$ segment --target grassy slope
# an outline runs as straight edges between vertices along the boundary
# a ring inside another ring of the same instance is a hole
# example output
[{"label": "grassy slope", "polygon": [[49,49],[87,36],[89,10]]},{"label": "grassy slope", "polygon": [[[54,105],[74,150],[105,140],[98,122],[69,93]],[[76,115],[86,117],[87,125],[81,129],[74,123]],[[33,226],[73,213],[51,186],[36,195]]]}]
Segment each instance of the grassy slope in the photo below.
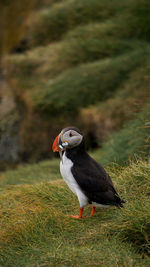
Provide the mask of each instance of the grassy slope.
[{"label": "grassy slope", "polygon": [[102,164],[110,164],[115,162],[120,165],[124,165],[127,164],[128,160],[131,159],[133,160],[137,155],[139,156],[137,157],[142,156],[143,158],[148,156],[150,151],[150,144],[149,140],[150,132],[150,124],[149,120],[150,116],[150,106],[149,104],[145,106],[145,107],[138,115],[135,119],[126,124],[123,129],[109,137],[109,141],[105,143],[104,144],[101,150],[98,150],[96,154],[95,153],[96,158],[102,162]]},{"label": "grassy slope", "polygon": [[[120,209],[112,208],[107,210],[103,209],[97,209],[94,217],[78,221],[67,217],[66,214],[78,213],[78,201],[60,178],[59,169],[59,160],[52,160],[39,163],[38,164],[21,166],[16,171],[9,171],[0,174],[0,183],[1,187],[0,196],[0,240],[1,256],[0,263],[3,266],[63,266],[97,266],[97,264],[103,266],[148,266],[149,262],[148,254],[149,250],[150,223],[149,208],[150,203],[149,192],[150,185],[149,181],[150,169],[150,161],[139,161],[135,163],[131,163],[128,167],[124,167],[107,168],[120,195],[127,201],[124,209]],[[122,156],[129,156],[125,151],[130,149],[131,154],[136,151],[135,146],[141,145],[148,133],[149,128],[149,124],[146,124],[147,128],[143,128],[145,122],[148,123],[149,117],[149,105],[139,115],[137,119],[131,122],[128,127],[116,134],[112,140],[103,147],[103,149],[93,154],[95,158],[101,157],[101,163],[104,157],[103,152],[108,160],[112,160],[110,149],[115,144],[120,149],[124,149],[123,153],[118,152],[120,156],[116,161],[122,160]],[[90,215],[90,207],[85,209],[85,215]],[[118,149],[112,151],[117,154]],[[127,139],[132,141],[127,144]]]},{"label": "grassy slope", "polygon": [[[13,172],[8,171],[0,177],[3,190],[0,195],[0,216],[1,220],[0,235],[0,242],[1,254],[0,263],[3,266],[96,266],[148,266],[149,260],[145,253],[149,250],[148,241],[150,225],[149,206],[150,202],[148,193],[149,189],[150,162],[140,161],[123,169],[108,169],[109,172],[120,194],[127,202],[124,209],[112,208],[108,210],[98,208],[93,218],[86,218],[83,220],[75,220],[65,216],[70,214],[78,212],[78,202],[76,198],[59,177],[58,160],[50,162],[45,162],[32,166],[21,167],[17,170]],[[85,208],[85,215],[90,214],[90,208]],[[38,183],[30,186],[31,179],[34,183],[37,177]],[[16,185],[10,185],[10,175]],[[21,176],[25,177],[23,186]],[[48,175],[49,165],[51,170]],[[50,181],[47,183],[48,177]]]},{"label": "grassy slope", "polygon": [[75,0],[66,0],[58,4],[54,5],[50,8],[42,9],[34,16],[31,19],[28,36],[30,43],[34,46],[45,45],[56,40],[62,39],[66,32],[71,30],[77,26],[81,24],[82,26],[90,22],[88,21],[103,21],[109,18],[115,18],[119,19],[118,23],[118,32],[119,36],[125,36],[131,39],[135,37],[141,39],[150,40],[149,34],[150,28],[150,19],[149,15],[150,9],[150,5],[149,1],[145,0],[120,1],[116,0],[111,1],[107,0],[100,0],[102,1],[94,0],[92,2],[89,0],[80,0],[80,2],[76,2]]},{"label": "grassy slope", "polygon": [[[7,63],[8,71],[7,71],[19,111],[22,115],[19,132],[20,140],[20,149],[22,158],[35,159],[39,159],[48,155],[49,131],[52,138],[56,133],[56,128],[72,124],[70,114],[74,112],[74,122],[78,127],[82,127],[86,134],[90,136],[94,123],[96,130],[93,139],[97,139],[97,143],[103,141],[105,136],[109,134],[113,131],[122,127],[125,121],[129,120],[135,106],[136,111],[140,111],[144,104],[146,96],[147,81],[143,81],[147,75],[149,64],[145,65],[145,61],[149,59],[149,50],[146,55],[146,50],[149,45],[149,11],[150,5],[147,0],[142,0],[124,1],[114,0],[111,2],[95,0],[93,1],[82,0],[78,2],[74,0],[56,1],[45,0],[33,14],[29,24],[29,31],[26,36],[28,44],[30,49],[23,53],[10,55]],[[127,92],[125,102],[122,97],[118,98],[118,93],[126,86],[128,89],[128,77],[132,78],[132,87],[135,93],[130,95],[131,90],[123,90]],[[94,110],[96,110],[94,115],[89,116],[91,110],[89,106],[94,104],[101,107]],[[81,115],[80,111],[83,107],[87,107],[87,115],[82,112],[82,123],[80,119]],[[92,126],[88,125],[83,126],[87,118],[92,118],[91,122]],[[39,138],[39,133],[42,137],[42,145],[37,146],[37,141]],[[105,131],[103,133],[96,131],[101,127]],[[139,76],[141,77],[140,86],[137,82],[136,76],[139,82]],[[124,115],[123,123],[118,119]],[[143,73],[139,70],[144,66]],[[141,103],[138,109],[138,100]],[[46,7],[50,3],[50,8]],[[76,114],[80,114],[78,119]],[[113,96],[116,92],[116,98]],[[93,116],[97,118],[95,121]],[[120,104],[120,111],[118,107]]]},{"label": "grassy slope", "polygon": [[51,114],[55,114],[71,112],[77,113],[81,107],[84,107],[94,103],[100,101],[110,98],[117,89],[128,77],[129,73],[138,66],[142,64],[148,55],[149,47],[148,45],[147,49],[138,49],[131,53],[127,55],[121,56],[114,58],[110,58],[79,66],[80,67],[73,68],[65,72],[53,80],[49,80],[41,89],[34,92],[29,93],[32,97],[33,104],[35,109]]},{"label": "grassy slope", "polygon": [[44,9],[37,13],[37,16],[34,16],[31,20],[29,31],[29,39],[32,45],[36,46],[41,45],[45,45],[48,43],[61,39],[66,32],[74,28],[79,25],[84,25],[92,21],[102,21],[115,15],[118,14],[123,7],[126,6],[126,1],[122,1],[114,0],[111,2],[108,0],[103,1],[93,0],[92,2],[89,0],[81,0],[79,3],[74,0],[67,0],[53,6],[49,10],[48,8]]},{"label": "grassy slope", "polygon": [[84,63],[88,63],[93,61],[126,53],[136,49],[145,45],[147,43],[142,41],[134,40],[129,40],[126,38],[121,38],[116,34],[117,21],[113,22],[112,20],[108,20],[103,23],[93,23],[93,22],[83,26],[79,26],[72,30],[68,32],[60,42],[55,43],[44,46],[37,47],[19,55],[12,55],[7,58],[8,62],[7,62],[13,76],[19,79],[19,84],[22,89],[33,88],[35,83],[34,77],[38,75],[38,79],[44,80],[56,77],[57,75],[74,66]]},{"label": "grassy slope", "polygon": [[10,185],[10,186],[18,184],[33,184],[39,182],[45,181],[49,181],[50,178],[49,178],[51,175],[51,179],[59,179],[60,177],[58,170],[59,161],[55,159],[55,160],[41,162],[37,164],[34,164],[30,165],[30,164],[22,166],[17,168],[17,170],[9,170],[0,174],[0,187],[3,188]]},{"label": "grassy slope", "polygon": [[94,132],[97,142],[102,143],[108,139],[108,136],[111,132],[120,130],[124,126],[126,122],[132,119],[136,116],[138,116],[137,112],[141,111],[145,104],[150,102],[149,85],[150,85],[149,78],[149,58],[144,62],[144,63],[135,69],[130,73],[129,77],[120,87],[114,95],[110,98],[104,101],[83,109],[81,110],[81,114],[80,119],[82,122],[82,126],[84,129],[84,134],[87,134],[87,132]]}]

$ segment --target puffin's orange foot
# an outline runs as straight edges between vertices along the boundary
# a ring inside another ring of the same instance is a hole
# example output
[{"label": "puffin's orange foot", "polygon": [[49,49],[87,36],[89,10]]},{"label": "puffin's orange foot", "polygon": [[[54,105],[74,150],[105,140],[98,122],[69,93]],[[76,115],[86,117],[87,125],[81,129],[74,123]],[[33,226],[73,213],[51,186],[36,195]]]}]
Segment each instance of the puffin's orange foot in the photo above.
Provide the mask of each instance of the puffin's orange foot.
[{"label": "puffin's orange foot", "polygon": [[94,215],[95,211],[95,208],[97,207],[93,206],[92,209],[90,216],[90,217]]},{"label": "puffin's orange foot", "polygon": [[79,219],[85,218],[85,216],[73,215],[69,216],[72,218]]},{"label": "puffin's orange foot", "polygon": [[80,208],[79,213],[79,215],[75,215],[74,217],[74,215],[70,216],[70,217],[78,219],[85,218],[82,216],[83,210],[83,208]]}]

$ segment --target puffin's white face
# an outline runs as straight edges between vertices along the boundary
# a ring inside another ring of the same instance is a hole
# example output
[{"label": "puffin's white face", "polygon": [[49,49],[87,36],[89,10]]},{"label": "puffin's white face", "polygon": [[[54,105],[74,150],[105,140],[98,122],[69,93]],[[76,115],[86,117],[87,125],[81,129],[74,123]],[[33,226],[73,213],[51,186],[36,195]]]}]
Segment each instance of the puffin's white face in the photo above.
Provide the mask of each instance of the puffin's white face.
[{"label": "puffin's white face", "polygon": [[82,142],[83,137],[79,130],[75,128],[71,127],[70,127],[63,129],[59,135],[55,138],[53,145],[53,150],[54,152],[66,150],[64,149],[68,148],[70,149],[77,146]]}]

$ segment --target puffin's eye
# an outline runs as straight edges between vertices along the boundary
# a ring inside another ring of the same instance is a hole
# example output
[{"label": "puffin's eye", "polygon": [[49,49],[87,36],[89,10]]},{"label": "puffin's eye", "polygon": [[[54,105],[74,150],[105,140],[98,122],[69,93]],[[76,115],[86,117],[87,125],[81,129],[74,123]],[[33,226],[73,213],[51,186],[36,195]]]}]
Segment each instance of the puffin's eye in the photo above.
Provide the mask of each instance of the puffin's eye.
[{"label": "puffin's eye", "polygon": [[70,131],[69,136],[70,137],[74,136],[73,135]]}]

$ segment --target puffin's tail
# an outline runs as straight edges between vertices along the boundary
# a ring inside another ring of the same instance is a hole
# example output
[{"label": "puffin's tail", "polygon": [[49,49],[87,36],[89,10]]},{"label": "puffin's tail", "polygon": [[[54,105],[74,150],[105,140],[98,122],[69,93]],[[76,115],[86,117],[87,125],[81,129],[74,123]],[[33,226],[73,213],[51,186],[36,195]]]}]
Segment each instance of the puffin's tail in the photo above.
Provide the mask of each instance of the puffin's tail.
[{"label": "puffin's tail", "polygon": [[124,207],[123,204],[127,202],[122,199],[117,195],[115,195],[116,205],[117,206],[123,208]]}]

